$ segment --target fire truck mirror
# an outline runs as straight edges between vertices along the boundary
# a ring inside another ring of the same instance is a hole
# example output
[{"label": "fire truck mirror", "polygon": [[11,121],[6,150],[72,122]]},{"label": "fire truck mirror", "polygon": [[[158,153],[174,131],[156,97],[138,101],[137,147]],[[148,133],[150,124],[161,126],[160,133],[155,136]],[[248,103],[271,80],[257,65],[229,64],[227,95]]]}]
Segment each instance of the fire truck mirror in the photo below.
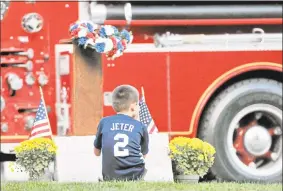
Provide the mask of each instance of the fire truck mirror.
[{"label": "fire truck mirror", "polygon": [[6,123],[2,123],[1,126],[1,132],[7,132],[8,130],[8,124]]}]

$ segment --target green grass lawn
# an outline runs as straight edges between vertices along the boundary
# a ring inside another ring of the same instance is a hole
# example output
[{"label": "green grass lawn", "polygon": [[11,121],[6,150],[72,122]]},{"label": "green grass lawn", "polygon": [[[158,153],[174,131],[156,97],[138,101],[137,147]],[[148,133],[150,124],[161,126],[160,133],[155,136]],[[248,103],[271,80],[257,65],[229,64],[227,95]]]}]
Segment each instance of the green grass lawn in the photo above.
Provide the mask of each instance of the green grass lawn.
[{"label": "green grass lawn", "polygon": [[160,183],[138,182],[129,182],[125,183],[121,182],[111,183],[60,183],[52,182],[54,183],[36,182],[10,182],[6,183],[2,182],[1,185],[1,191],[95,191],[93,190],[102,191],[157,191],[170,191],[174,190],[193,191],[282,191],[282,184],[253,184],[247,183],[243,184],[235,183],[209,183],[189,184],[167,183]]}]

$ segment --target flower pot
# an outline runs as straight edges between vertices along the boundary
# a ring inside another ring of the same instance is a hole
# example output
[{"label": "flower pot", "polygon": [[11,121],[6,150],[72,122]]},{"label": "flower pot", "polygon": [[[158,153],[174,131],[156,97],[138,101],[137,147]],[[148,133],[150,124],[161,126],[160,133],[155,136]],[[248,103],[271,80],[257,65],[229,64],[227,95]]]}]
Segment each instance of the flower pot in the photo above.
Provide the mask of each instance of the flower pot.
[{"label": "flower pot", "polygon": [[[54,166],[55,168],[54,163],[54,161],[51,161],[48,167],[49,168],[44,169],[44,174],[40,177],[38,178],[40,179],[34,180],[37,181],[45,181],[43,182],[48,181],[46,182],[50,181],[53,181],[54,179]],[[33,181],[35,181],[31,179],[30,177],[29,180]]]},{"label": "flower pot", "polygon": [[197,175],[176,175],[175,178],[177,182],[184,183],[198,183],[199,179],[199,176]]}]

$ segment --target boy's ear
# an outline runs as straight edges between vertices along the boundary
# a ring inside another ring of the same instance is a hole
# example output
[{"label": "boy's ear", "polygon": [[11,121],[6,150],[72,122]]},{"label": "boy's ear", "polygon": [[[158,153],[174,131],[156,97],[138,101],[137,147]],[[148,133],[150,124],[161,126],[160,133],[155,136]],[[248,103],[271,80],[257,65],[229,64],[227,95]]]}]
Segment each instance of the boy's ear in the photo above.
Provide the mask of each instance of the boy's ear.
[{"label": "boy's ear", "polygon": [[130,106],[130,110],[133,111],[134,111],[137,104],[138,103],[132,103]]},{"label": "boy's ear", "polygon": [[135,104],[134,103],[130,105],[130,110],[133,111],[135,110]]}]

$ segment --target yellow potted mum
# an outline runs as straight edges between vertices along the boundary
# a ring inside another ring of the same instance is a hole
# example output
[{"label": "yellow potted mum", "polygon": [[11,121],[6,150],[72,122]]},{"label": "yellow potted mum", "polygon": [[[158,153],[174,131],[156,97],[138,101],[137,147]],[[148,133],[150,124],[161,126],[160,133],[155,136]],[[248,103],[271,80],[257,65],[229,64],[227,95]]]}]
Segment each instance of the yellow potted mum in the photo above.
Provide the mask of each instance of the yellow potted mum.
[{"label": "yellow potted mum", "polygon": [[208,172],[209,168],[213,165],[214,161],[214,157],[215,151],[214,147],[208,143],[196,138],[176,137],[170,141],[169,145],[170,151],[170,156],[172,160],[173,165],[173,169],[175,180],[179,182],[198,182],[199,178],[204,176]]},{"label": "yellow potted mum", "polygon": [[54,141],[50,139],[46,138],[34,138],[36,139],[27,140],[22,142],[17,146],[15,148],[15,153],[17,158],[15,163],[17,168],[26,172],[29,174],[30,180],[42,180],[51,162],[54,161],[56,155],[57,147]]}]

